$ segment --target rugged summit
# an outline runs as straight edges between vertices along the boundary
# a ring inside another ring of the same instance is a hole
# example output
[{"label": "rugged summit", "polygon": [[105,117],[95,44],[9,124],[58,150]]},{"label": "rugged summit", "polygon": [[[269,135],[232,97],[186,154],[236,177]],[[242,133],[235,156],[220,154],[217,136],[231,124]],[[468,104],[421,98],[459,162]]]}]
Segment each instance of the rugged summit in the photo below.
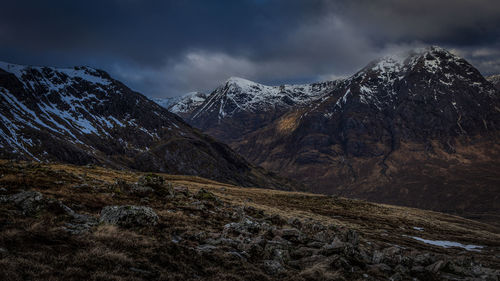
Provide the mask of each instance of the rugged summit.
[{"label": "rugged summit", "polygon": [[205,101],[194,110],[186,119],[191,124],[205,131],[218,139],[230,142],[238,139],[246,133],[251,132],[268,124],[292,108],[309,105],[313,102],[322,98],[324,94],[337,85],[338,81],[300,85],[267,86],[244,79],[235,77],[231,77],[208,96]]},{"label": "rugged summit", "polygon": [[2,121],[0,125],[0,157],[44,161],[57,161],[75,164],[87,164],[94,163],[115,167],[203,176],[214,179],[250,186],[261,185],[282,186],[276,178],[261,169],[252,166],[226,146],[192,128],[181,119],[142,95],[133,91],[103,71],[86,67],[62,68],[21,66],[7,63],[0,63],[0,117]]},{"label": "rugged summit", "polygon": [[[500,191],[500,149],[498,142],[500,123],[500,97],[497,89],[465,60],[439,47],[429,47],[398,55],[389,56],[372,62],[348,79],[337,81],[317,99],[308,102],[308,106],[289,106],[282,115],[271,118],[273,111],[246,115],[249,124],[256,119],[258,124],[268,124],[259,128],[251,125],[240,135],[231,139],[221,138],[248,159],[271,170],[302,181],[313,191],[346,195],[387,203],[391,203],[451,212],[494,220],[500,212],[498,202]],[[213,121],[200,124],[187,119],[190,123],[219,138],[220,125]],[[232,124],[227,114],[223,124]],[[210,96],[207,101],[216,97]]]}]

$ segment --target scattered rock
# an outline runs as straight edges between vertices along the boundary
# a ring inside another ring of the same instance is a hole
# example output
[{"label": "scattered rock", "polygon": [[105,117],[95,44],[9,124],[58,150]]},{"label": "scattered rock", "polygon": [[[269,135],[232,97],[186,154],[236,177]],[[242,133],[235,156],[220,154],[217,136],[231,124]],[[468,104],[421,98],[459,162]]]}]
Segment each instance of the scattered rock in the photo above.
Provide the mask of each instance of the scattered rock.
[{"label": "scattered rock", "polygon": [[140,196],[146,196],[151,194],[155,192],[155,191],[152,187],[140,185],[134,185],[130,187],[129,192],[132,194]]},{"label": "scattered rock", "polygon": [[124,205],[126,206],[108,206],[102,209],[100,217],[100,222],[118,225],[127,227],[140,226],[145,226],[156,225],[158,222],[158,217],[156,213],[151,208],[143,206]]},{"label": "scattered rock", "polygon": [[373,252],[372,263],[377,264],[382,262],[384,258],[384,253],[380,251],[376,250]]},{"label": "scattered rock", "polygon": [[359,236],[357,232],[355,230],[349,229],[346,233],[346,241],[354,246],[357,246],[359,242]]},{"label": "scattered rock", "polygon": [[281,232],[281,236],[286,239],[289,240],[297,240],[300,236],[301,238],[302,234],[299,230],[295,229],[282,229]]},{"label": "scattered rock", "polygon": [[175,194],[178,195],[183,195],[187,197],[189,196],[189,191],[188,187],[184,186],[175,186],[174,189]]},{"label": "scattered rock", "polygon": [[368,272],[369,272],[375,275],[383,275],[392,271],[391,267],[386,264],[380,263],[382,264],[369,265],[368,268]]},{"label": "scattered rock", "polygon": [[209,253],[217,249],[217,247],[212,245],[206,244],[202,245],[200,245],[197,247],[197,251],[201,253]]},{"label": "scattered rock", "polygon": [[92,187],[88,184],[84,183],[85,184],[79,184],[71,186],[73,188],[79,191],[80,192],[88,192],[92,191]]},{"label": "scattered rock", "polygon": [[159,188],[163,186],[165,182],[164,178],[158,175],[152,174],[148,174],[141,176],[138,180],[137,185],[142,186],[146,186],[155,189]]},{"label": "scattered rock", "polygon": [[158,175],[152,174],[148,174],[140,177],[135,185],[132,189],[132,192],[139,194],[146,195],[154,192],[156,194],[160,196],[169,196],[173,197],[175,195],[174,188],[171,183],[166,183],[164,178]]},{"label": "scattered rock", "polygon": [[286,270],[281,263],[275,260],[264,260],[263,263],[264,270],[269,274],[272,275],[277,275],[285,272]]},{"label": "scattered rock", "polygon": [[433,273],[437,273],[439,271],[445,266],[445,262],[442,260],[440,260],[424,268],[428,271]]},{"label": "scattered rock", "polygon": [[345,243],[340,241],[339,239],[335,239],[331,244],[327,244],[322,247],[320,251],[321,254],[327,256],[329,256],[335,254],[340,253],[344,250],[345,244]]},{"label": "scattered rock", "polygon": [[292,251],[290,254],[291,257],[295,259],[300,259],[306,257],[311,256],[317,253],[318,251],[318,249],[311,248],[307,247],[301,247],[297,249]]},{"label": "scattered rock", "polygon": [[396,273],[392,275],[389,279],[391,281],[402,281],[403,279],[402,275],[400,273]]},{"label": "scattered rock", "polygon": [[313,248],[318,248],[316,249],[322,248],[325,244],[322,242],[316,241],[315,241],[308,243],[307,246]]},{"label": "scattered rock", "polygon": [[41,193],[34,191],[25,191],[8,196],[2,196],[2,199],[0,199],[0,202],[10,202],[20,209],[24,215],[28,215],[29,216],[34,215],[43,209],[46,205],[46,201]]},{"label": "scattered rock", "polygon": [[214,201],[218,201],[218,198],[212,193],[203,188],[201,188],[194,197],[200,200]]}]

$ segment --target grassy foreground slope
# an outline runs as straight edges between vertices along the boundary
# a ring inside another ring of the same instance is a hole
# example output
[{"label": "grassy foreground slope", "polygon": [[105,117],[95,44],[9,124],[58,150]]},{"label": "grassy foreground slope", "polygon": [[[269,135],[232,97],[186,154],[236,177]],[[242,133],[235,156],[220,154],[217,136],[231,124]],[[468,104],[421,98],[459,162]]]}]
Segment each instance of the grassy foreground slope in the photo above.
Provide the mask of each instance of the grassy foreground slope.
[{"label": "grassy foreground slope", "polygon": [[[498,280],[500,265],[500,229],[494,226],[440,213],[329,196],[253,188],[243,188],[196,177],[161,174],[154,175],[94,167],[51,164],[38,164],[0,161],[0,280],[290,280],[409,280]],[[149,207],[155,212],[154,223],[145,223],[134,216],[128,224],[103,222],[101,210],[107,206],[125,206],[130,205]],[[447,248],[431,244],[445,244],[451,242],[461,243]],[[37,191],[42,195],[33,197],[24,191]]]}]

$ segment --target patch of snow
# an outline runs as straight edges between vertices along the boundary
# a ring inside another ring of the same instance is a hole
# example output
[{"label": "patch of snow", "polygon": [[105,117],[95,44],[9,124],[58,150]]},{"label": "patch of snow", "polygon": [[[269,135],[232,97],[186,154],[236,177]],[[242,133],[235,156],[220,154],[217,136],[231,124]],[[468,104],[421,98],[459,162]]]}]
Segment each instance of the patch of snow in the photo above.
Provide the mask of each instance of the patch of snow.
[{"label": "patch of snow", "polygon": [[462,248],[468,251],[481,251],[481,249],[485,247],[484,246],[472,245],[467,245],[457,242],[448,241],[440,240],[429,240],[414,236],[408,236],[410,237],[426,244],[437,246],[445,248],[455,247]]}]

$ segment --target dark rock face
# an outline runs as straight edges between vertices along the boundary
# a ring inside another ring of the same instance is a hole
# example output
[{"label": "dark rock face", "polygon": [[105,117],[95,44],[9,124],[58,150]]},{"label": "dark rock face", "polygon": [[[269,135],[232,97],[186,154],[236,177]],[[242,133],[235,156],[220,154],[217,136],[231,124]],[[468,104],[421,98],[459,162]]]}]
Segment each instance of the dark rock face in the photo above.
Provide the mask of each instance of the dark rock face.
[{"label": "dark rock face", "polygon": [[246,186],[264,186],[278,188],[286,188],[287,182],[259,168],[254,167],[232,151],[229,147],[214,140],[189,126],[180,118],[138,93],[131,90],[102,71],[84,67],[61,69],[45,67],[28,67],[4,63],[0,64],[0,158],[46,161],[57,161],[81,165],[94,163],[119,168],[131,168],[139,170],[194,175]]},{"label": "dark rock face", "polygon": [[[474,213],[481,217],[500,212],[498,205],[494,202],[500,186],[500,170],[498,137],[500,128],[500,95],[497,89],[480,74],[478,70],[464,60],[439,47],[430,47],[403,55],[387,57],[371,63],[350,78],[337,82],[327,93],[306,107],[294,106],[273,118],[267,117],[273,110],[255,114],[253,118],[262,126],[246,126],[246,131],[236,130],[234,138],[221,138],[238,152],[254,163],[306,183],[311,191],[363,198],[386,203],[399,204],[450,212],[466,215]],[[224,123],[210,122],[211,126],[194,122],[192,117],[188,121],[215,136],[219,136],[220,126],[243,120],[239,118],[219,121]],[[252,111],[246,111],[247,119],[252,120]],[[260,119],[270,120],[267,124]],[[206,101],[216,97],[211,95]]]}]

